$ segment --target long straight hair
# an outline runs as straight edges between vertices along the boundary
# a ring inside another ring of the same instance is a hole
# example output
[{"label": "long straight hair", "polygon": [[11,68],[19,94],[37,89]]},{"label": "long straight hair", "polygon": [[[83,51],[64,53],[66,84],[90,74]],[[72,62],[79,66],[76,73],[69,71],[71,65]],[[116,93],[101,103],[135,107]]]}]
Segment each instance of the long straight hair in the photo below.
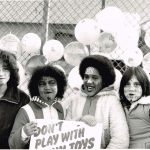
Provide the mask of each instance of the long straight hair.
[{"label": "long straight hair", "polygon": [[119,94],[121,99],[121,103],[124,105],[130,106],[131,104],[126,98],[124,92],[124,88],[128,82],[132,77],[134,75],[135,75],[140,84],[142,88],[142,96],[146,96],[150,95],[150,83],[147,75],[143,69],[141,69],[143,68],[139,66],[137,67],[131,67],[127,68],[123,75],[120,83]]},{"label": "long straight hair", "polygon": [[7,86],[10,87],[17,88],[17,87],[19,84],[19,78],[20,80],[19,76],[19,72],[18,74],[19,69],[17,65],[16,55],[15,57],[15,55],[11,53],[0,49],[0,61],[4,64],[5,64],[7,68],[10,73],[10,78],[8,82],[7,81]]}]

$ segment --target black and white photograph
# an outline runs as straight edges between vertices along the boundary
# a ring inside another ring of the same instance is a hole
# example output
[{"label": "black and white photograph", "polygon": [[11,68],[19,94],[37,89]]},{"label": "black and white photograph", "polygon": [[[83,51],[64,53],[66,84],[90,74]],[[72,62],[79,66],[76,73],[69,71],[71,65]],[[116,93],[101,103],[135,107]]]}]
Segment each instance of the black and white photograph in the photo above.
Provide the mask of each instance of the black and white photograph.
[{"label": "black and white photograph", "polygon": [[150,0],[0,0],[0,149],[27,149],[31,150],[76,149],[150,149],[150,12]]}]

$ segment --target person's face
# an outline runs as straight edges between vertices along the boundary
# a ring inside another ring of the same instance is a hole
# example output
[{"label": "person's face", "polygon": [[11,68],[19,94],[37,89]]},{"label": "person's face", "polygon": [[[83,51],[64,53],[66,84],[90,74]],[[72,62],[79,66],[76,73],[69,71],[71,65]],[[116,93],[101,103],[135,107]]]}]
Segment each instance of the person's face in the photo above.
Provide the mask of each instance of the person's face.
[{"label": "person's face", "polygon": [[5,85],[6,85],[10,78],[10,72],[7,67],[5,63],[3,63],[0,59],[0,86]]},{"label": "person's face", "polygon": [[51,104],[51,103],[55,98],[58,91],[57,83],[55,79],[53,77],[49,77],[46,76],[42,77],[38,84],[38,88],[40,96],[43,100],[43,101],[48,103]]},{"label": "person's face", "polygon": [[134,74],[125,86],[124,89],[124,94],[128,101],[132,102],[131,103],[136,101],[140,99],[142,95],[142,88],[140,84],[135,75]]},{"label": "person's face", "polygon": [[92,97],[93,96],[97,94],[102,88],[102,78],[97,69],[96,69],[92,67],[88,67],[85,71],[83,82],[83,84],[85,92],[87,95]]}]

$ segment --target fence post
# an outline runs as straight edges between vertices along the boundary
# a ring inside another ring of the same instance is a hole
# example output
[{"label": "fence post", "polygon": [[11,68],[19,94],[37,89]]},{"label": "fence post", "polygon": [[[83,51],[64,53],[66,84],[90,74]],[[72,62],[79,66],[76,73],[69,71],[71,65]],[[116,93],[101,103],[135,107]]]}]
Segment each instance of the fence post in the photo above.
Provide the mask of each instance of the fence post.
[{"label": "fence post", "polygon": [[102,0],[102,9],[106,8],[105,7],[105,0]]},{"label": "fence post", "polygon": [[42,38],[41,50],[40,53],[42,54],[43,53],[42,50],[44,44],[48,39],[48,35],[49,31],[48,33],[49,27],[49,10],[50,0],[44,0],[43,14],[42,29],[43,30],[42,33],[43,33],[41,38]]}]

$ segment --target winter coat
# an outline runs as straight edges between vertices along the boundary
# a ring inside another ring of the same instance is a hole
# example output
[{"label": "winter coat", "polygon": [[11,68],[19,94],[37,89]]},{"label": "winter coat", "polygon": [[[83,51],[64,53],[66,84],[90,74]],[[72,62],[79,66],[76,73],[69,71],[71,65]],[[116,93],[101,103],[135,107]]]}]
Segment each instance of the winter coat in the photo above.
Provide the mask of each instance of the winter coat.
[{"label": "winter coat", "polygon": [[[23,141],[21,137],[22,128],[23,126],[31,121],[30,118],[26,112],[26,111],[23,106],[19,111],[16,117],[14,125],[9,138],[9,142],[10,148],[15,149],[28,149],[29,147],[29,141]],[[60,103],[56,102],[53,106],[47,107],[36,102],[30,102],[29,104],[31,109],[32,109],[34,116],[37,119],[44,119],[48,120],[48,116],[50,121],[53,119],[58,119],[63,120],[64,118],[64,114],[63,109]],[[46,114],[50,114],[49,116]],[[45,111],[46,109],[46,113]]]},{"label": "winter coat", "polygon": [[126,107],[124,107],[126,114],[128,124],[129,128],[130,140],[129,148],[136,149],[134,148],[143,149],[150,149],[150,96],[146,97],[143,97],[139,100],[131,105],[130,109],[129,109]]},{"label": "winter coat", "polygon": [[[129,137],[128,128],[124,112],[120,102],[116,93],[114,90],[110,90],[106,88],[102,90],[92,98],[98,98],[96,106],[95,115],[97,122],[102,123],[103,127],[103,131],[101,144],[101,148],[106,148],[111,149],[111,148],[115,149],[128,148],[129,144]],[[67,111],[67,115],[66,119],[72,120],[71,119],[75,120],[82,117],[82,114],[83,110],[86,100],[87,96],[86,94],[82,92],[79,92],[74,94],[66,100],[66,102],[63,107],[67,107],[67,104],[70,104],[68,109]]]},{"label": "winter coat", "polygon": [[30,101],[29,96],[22,91],[18,89],[14,88],[8,88],[5,93],[3,97],[0,98],[0,149],[9,149],[8,140],[11,130],[13,126],[14,121],[19,109]]}]

